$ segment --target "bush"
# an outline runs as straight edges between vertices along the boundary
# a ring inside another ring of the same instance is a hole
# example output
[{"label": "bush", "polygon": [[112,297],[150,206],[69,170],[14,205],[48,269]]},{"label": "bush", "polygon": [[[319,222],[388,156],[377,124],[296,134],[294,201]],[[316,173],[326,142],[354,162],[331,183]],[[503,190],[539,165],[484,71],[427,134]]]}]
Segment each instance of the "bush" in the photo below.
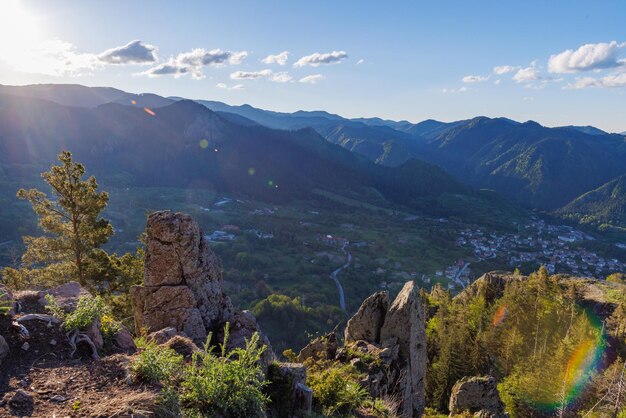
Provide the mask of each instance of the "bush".
[{"label": "bush", "polygon": [[106,344],[111,342],[114,336],[121,329],[121,324],[113,318],[109,307],[101,296],[82,296],[78,300],[76,309],[70,313],[66,313],[53,295],[45,295],[46,304],[45,309],[52,315],[64,321],[62,326],[66,331],[77,330],[81,331],[86,329],[97,319],[100,323],[100,329]]},{"label": "bush", "polygon": [[130,368],[132,375],[135,380],[140,382],[161,384],[166,386],[170,383],[177,377],[181,375],[183,363],[183,356],[178,354],[173,350],[169,348],[159,346],[153,341],[147,341],[143,339],[136,340],[136,345],[142,350],[138,356],[132,363]]},{"label": "bush", "polygon": [[307,384],[313,391],[314,400],[317,408],[319,408],[324,415],[329,416],[347,414],[355,409],[366,406],[366,402],[371,400],[367,390],[360,385],[359,382],[363,376],[357,372],[356,368],[349,364],[343,365],[326,361],[315,362],[308,364],[307,377]]},{"label": "bush", "polygon": [[101,320],[102,317],[108,310],[104,301],[101,297],[83,296],[78,299],[76,310],[66,315],[63,326],[67,331],[74,329],[79,330],[83,330],[87,328],[96,320]]},{"label": "bush", "polygon": [[0,315],[4,315],[5,314],[10,310],[11,306],[11,301],[7,300],[4,300],[8,297],[6,293],[0,292]]},{"label": "bush", "polygon": [[224,342],[221,346],[221,356],[215,355],[209,345],[211,334],[207,339],[203,351],[194,353],[190,365],[186,368],[181,386],[181,404],[186,411],[186,416],[222,416],[246,418],[251,417],[261,417],[265,415],[265,407],[268,400],[262,389],[266,384],[263,379],[263,372],[259,362],[265,347],[259,343],[259,334],[255,333],[244,349],[238,348],[226,353],[226,347],[228,336],[228,323],[225,330]]}]

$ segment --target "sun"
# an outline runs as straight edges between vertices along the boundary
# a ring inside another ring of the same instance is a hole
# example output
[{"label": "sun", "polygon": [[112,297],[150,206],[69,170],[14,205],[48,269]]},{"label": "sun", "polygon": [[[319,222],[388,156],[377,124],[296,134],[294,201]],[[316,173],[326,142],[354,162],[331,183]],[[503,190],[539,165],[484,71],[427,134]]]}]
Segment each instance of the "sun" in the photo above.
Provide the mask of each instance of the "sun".
[{"label": "sun", "polygon": [[37,17],[24,7],[23,1],[17,0],[0,0],[0,59],[10,63],[15,60],[17,60],[37,45],[41,29],[41,23]]}]

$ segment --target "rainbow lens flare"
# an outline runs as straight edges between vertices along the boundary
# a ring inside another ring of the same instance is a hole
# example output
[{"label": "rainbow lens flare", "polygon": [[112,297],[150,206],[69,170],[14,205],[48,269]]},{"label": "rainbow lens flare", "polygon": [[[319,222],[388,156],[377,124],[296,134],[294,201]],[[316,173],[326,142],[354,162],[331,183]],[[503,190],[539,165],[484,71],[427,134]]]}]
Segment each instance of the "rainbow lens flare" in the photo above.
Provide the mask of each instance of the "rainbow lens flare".
[{"label": "rainbow lens flare", "polygon": [[551,399],[545,399],[541,401],[533,400],[527,400],[528,404],[540,410],[547,412],[552,412],[569,407],[582,395],[591,379],[602,370],[603,359],[607,346],[602,321],[598,316],[588,310],[584,310],[589,329],[586,336],[580,339],[563,366],[563,374],[554,378],[553,389]]}]

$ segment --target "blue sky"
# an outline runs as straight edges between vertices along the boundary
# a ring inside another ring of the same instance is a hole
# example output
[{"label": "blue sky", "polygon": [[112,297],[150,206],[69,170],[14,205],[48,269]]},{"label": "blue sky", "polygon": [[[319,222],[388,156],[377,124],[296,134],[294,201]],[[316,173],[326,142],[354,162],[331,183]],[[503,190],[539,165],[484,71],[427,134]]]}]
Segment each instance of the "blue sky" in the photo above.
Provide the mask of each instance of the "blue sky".
[{"label": "blue sky", "polygon": [[[432,118],[447,121],[482,115],[508,117],[523,121],[532,119],[549,126],[569,124],[594,125],[609,131],[626,131],[626,29],[626,1],[583,2],[579,1],[394,1],[376,2],[354,1],[182,1],[0,0],[0,84],[77,83],[92,86],[111,86],[132,92],[147,92],[252,105],[277,111],[324,110],[350,117],[373,116],[414,121]],[[280,55],[272,61],[262,62],[268,55]]]}]

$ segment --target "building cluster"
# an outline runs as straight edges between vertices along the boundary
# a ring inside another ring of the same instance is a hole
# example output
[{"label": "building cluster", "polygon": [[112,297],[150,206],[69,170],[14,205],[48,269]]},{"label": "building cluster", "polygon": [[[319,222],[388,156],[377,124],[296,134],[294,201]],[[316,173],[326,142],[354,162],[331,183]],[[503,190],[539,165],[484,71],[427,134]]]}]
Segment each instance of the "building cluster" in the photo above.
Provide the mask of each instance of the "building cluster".
[{"label": "building cluster", "polygon": [[497,257],[505,258],[508,264],[513,268],[518,267],[525,263],[532,263],[546,266],[550,273],[569,273],[585,277],[605,277],[611,273],[626,271],[626,264],[616,259],[605,258],[585,248],[583,242],[594,240],[592,236],[566,225],[548,225],[542,220],[535,220],[525,225],[520,225],[517,233],[500,234],[479,229],[464,229],[455,243],[460,246],[471,248],[478,262]]}]

